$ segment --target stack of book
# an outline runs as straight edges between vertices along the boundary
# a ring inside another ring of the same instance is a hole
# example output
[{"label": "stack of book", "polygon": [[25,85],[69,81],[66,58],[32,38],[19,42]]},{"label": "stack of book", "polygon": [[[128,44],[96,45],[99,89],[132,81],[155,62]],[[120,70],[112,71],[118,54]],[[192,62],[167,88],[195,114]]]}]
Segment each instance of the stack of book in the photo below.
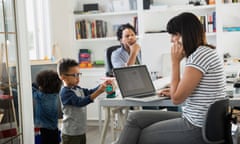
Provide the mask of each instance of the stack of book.
[{"label": "stack of book", "polygon": [[88,68],[92,67],[91,58],[91,51],[88,49],[80,49],[79,52],[79,64],[81,68]]},{"label": "stack of book", "polygon": [[202,24],[205,31],[206,32],[210,33],[215,32],[216,32],[216,12],[212,12],[214,13],[202,16],[199,16],[199,18]]},{"label": "stack of book", "polygon": [[79,20],[81,21],[77,21],[75,24],[76,39],[78,40],[79,39],[98,38],[106,37],[107,35],[107,22],[102,20],[91,20],[93,21],[87,20]]}]

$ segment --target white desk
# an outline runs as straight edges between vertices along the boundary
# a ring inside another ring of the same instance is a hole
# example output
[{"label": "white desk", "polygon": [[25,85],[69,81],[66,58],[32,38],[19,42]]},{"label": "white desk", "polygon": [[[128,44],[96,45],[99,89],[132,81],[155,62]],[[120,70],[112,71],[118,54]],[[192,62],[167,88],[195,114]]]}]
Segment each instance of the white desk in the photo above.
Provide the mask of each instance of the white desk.
[{"label": "white desk", "polygon": [[[177,106],[173,104],[172,103],[170,99],[166,100],[162,100],[150,102],[140,102],[125,100],[119,97],[116,98],[105,98],[99,101],[99,124],[101,132],[101,136],[100,140],[101,140],[100,144],[104,144],[106,135],[107,129],[109,125],[111,114],[111,110],[112,108],[121,107],[140,106]],[[238,98],[231,98],[230,101],[230,106],[240,106],[240,97],[236,97]],[[105,111],[105,119],[103,129],[102,127],[102,123],[101,108],[103,107]]]}]

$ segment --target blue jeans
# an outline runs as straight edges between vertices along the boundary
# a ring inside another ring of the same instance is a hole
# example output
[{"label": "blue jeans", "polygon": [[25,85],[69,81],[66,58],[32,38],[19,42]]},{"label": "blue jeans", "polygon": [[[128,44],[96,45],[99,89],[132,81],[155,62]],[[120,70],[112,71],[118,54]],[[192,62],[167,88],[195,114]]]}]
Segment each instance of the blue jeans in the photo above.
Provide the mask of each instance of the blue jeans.
[{"label": "blue jeans", "polygon": [[203,144],[205,143],[202,137],[202,133],[201,128],[195,126],[189,123],[186,119],[182,118],[180,112],[158,111],[156,110],[152,111],[148,110],[146,111],[137,111],[130,114],[128,118],[125,126],[118,140],[118,144],[181,144]]}]

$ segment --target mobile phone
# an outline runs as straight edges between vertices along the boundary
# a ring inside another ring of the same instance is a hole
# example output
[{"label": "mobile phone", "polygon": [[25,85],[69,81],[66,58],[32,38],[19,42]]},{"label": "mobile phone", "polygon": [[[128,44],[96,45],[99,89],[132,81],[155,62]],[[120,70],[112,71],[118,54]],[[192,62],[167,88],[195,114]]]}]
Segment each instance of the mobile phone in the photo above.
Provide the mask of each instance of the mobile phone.
[{"label": "mobile phone", "polygon": [[182,44],[182,37],[180,35],[178,42],[180,44]]}]

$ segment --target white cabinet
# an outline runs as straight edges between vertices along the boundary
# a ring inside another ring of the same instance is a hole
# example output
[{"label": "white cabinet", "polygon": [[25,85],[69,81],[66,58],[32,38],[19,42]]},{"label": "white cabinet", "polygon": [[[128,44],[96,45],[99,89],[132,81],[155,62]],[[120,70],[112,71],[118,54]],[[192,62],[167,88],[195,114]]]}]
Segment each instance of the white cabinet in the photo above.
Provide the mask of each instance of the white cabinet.
[{"label": "white cabinet", "polygon": [[[103,68],[92,68],[88,69],[81,69],[82,75],[80,78],[80,86],[84,88],[94,88],[100,83],[104,81],[100,79],[103,77],[104,77],[105,71],[105,69]],[[99,101],[100,99],[106,97],[105,93],[103,93],[94,100],[94,103],[87,105],[87,120],[98,120],[99,116],[99,105],[98,107]]]}]

